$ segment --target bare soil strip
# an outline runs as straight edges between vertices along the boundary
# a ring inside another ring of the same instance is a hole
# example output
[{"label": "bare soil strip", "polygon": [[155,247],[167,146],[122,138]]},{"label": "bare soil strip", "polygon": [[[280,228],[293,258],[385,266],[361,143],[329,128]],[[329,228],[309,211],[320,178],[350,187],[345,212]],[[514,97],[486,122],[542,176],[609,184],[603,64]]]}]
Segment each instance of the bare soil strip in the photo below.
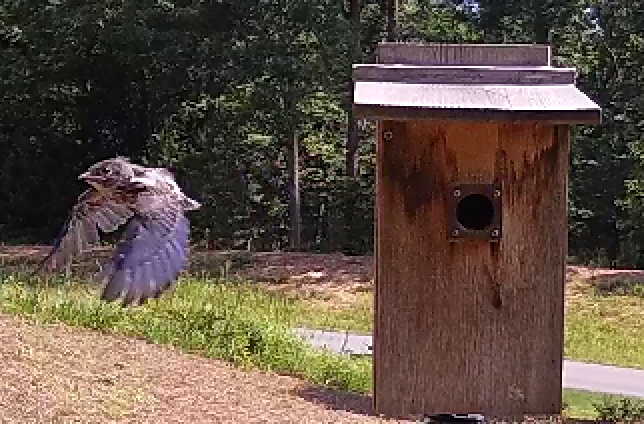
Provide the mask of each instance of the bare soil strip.
[{"label": "bare soil strip", "polygon": [[0,423],[68,423],[72,422],[113,423],[203,423],[352,423],[405,422],[380,419],[372,414],[368,397],[341,393],[314,386],[295,378],[256,371],[244,371],[222,362],[180,352],[169,347],[152,345],[140,340],[123,338],[59,325],[45,325],[10,316],[0,315],[0,357],[2,361],[2,377],[0,381]]}]

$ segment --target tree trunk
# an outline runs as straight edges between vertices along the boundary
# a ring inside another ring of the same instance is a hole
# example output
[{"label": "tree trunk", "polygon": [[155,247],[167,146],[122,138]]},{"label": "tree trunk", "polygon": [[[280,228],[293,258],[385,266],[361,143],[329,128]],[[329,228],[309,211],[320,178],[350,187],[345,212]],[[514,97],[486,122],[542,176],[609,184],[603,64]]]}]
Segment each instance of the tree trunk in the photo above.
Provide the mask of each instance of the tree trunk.
[{"label": "tree trunk", "polygon": [[608,266],[611,269],[616,269],[620,255],[621,240],[619,226],[618,228],[619,210],[616,210],[614,214],[610,223],[609,234],[607,245],[607,254],[609,263]]},{"label": "tree trunk", "polygon": [[149,159],[154,149],[152,145],[155,144],[151,139],[153,123],[151,119],[151,110],[149,88],[145,70],[141,69],[138,74],[138,82],[137,86],[139,93],[139,102],[137,110],[138,112],[138,124],[136,128],[137,133],[133,139],[142,144],[139,153],[145,156]]},{"label": "tree trunk", "polygon": [[358,150],[359,140],[356,120],[354,118],[351,110],[348,117],[349,120],[348,125],[348,135],[346,155],[345,159],[346,165],[346,173],[349,178],[355,178],[358,174]]},{"label": "tree trunk", "polygon": [[288,129],[287,140],[288,147],[287,162],[287,169],[289,177],[289,203],[290,225],[290,246],[291,250],[299,250],[301,243],[301,209],[299,179],[299,164],[298,158],[299,154],[298,135],[296,129],[292,127]]},{"label": "tree trunk", "polygon": [[502,25],[502,19],[508,12],[507,8],[500,1],[480,1],[480,23],[483,30],[483,41],[486,43],[501,43],[505,42],[505,37]]},{"label": "tree trunk", "polygon": [[549,38],[549,34],[551,23],[548,19],[545,1],[543,0],[533,0],[533,15],[534,13],[533,25],[534,41],[539,44],[547,44],[550,42]]},{"label": "tree trunk", "polygon": [[[354,97],[354,85],[352,79],[352,70],[350,67],[348,76],[350,103],[348,109],[348,124],[346,154],[345,158],[347,177],[354,178],[357,174],[357,161],[358,135],[356,121],[353,114],[352,105]],[[361,54],[361,22],[360,17],[362,0],[350,0],[350,25],[351,29],[350,33],[349,48],[350,63],[353,64],[360,61]]]},{"label": "tree trunk", "polygon": [[385,7],[385,12],[387,28],[387,35],[386,39],[388,42],[392,42],[396,41],[397,37],[397,21],[396,23],[397,15],[397,0],[383,0]]},{"label": "tree trunk", "polygon": [[[350,100],[348,111],[347,134],[345,161],[347,179],[344,185],[343,208],[343,230],[341,233],[341,244],[345,252],[353,251],[353,240],[351,236],[355,221],[354,192],[355,180],[358,174],[358,147],[359,141],[357,124],[353,112],[352,107],[354,95],[354,85],[351,76],[351,69],[350,67],[348,77]],[[349,56],[351,64],[360,62],[361,54],[361,21],[360,16],[361,12],[362,0],[350,0],[349,5],[351,33],[349,43]]]}]

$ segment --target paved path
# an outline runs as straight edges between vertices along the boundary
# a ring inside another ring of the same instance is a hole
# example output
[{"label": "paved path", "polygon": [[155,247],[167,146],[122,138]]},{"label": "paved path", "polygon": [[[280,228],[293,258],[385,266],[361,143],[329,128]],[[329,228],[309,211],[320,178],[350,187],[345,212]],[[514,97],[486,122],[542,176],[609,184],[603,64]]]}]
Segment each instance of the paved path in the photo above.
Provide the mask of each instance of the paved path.
[{"label": "paved path", "polygon": [[[644,370],[640,370],[593,364],[564,360],[563,369],[563,387],[586,390],[596,392],[609,393],[644,398]],[[296,333],[316,347],[325,348],[336,352],[358,354],[371,354],[372,337],[368,335],[360,335],[317,330],[295,329]]]}]

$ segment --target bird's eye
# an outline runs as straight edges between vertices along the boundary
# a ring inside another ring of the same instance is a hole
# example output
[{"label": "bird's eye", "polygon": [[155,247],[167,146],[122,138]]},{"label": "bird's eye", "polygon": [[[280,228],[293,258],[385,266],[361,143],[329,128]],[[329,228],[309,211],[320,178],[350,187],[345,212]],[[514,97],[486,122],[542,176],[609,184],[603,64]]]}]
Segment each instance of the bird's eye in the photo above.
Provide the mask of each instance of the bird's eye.
[{"label": "bird's eye", "polygon": [[106,167],[102,169],[102,174],[105,175],[110,175],[112,173],[112,169],[108,167]]}]

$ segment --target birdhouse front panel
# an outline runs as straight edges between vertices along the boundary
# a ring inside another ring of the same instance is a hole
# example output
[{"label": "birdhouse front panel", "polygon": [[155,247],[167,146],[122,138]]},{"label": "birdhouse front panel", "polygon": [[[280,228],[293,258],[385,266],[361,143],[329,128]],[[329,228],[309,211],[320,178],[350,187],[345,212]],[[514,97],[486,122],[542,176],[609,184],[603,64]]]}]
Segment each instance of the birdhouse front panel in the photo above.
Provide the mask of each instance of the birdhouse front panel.
[{"label": "birdhouse front panel", "polygon": [[380,120],[378,127],[378,150],[375,330],[374,351],[376,411],[389,415],[399,416],[434,413],[478,413],[498,415],[559,413],[561,409],[561,363],[563,343],[563,297],[567,235],[566,221],[568,149],[568,126],[534,121],[466,121],[426,119],[422,120]]}]

